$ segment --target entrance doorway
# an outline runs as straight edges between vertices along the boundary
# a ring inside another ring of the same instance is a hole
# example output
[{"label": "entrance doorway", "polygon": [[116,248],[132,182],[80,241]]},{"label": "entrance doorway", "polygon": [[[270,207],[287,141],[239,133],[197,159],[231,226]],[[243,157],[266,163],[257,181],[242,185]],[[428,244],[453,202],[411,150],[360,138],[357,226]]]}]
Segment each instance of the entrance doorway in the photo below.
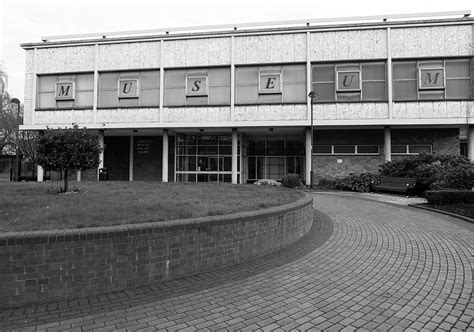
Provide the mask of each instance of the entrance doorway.
[{"label": "entrance doorway", "polygon": [[304,162],[305,144],[303,140],[277,139],[259,139],[249,140],[248,145],[248,181],[253,182],[260,179],[267,179],[280,180],[284,176],[291,173],[299,174],[303,179],[304,171]]}]

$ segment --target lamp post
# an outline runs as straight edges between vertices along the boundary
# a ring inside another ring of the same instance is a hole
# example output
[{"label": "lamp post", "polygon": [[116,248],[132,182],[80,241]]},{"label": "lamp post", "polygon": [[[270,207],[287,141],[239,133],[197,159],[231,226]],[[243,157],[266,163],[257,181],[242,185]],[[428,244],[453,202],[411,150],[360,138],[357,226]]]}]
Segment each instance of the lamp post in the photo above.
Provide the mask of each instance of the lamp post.
[{"label": "lamp post", "polygon": [[311,150],[310,156],[311,160],[310,167],[310,187],[312,190],[313,186],[313,151],[314,141],[313,122],[313,113],[314,115],[313,104],[316,99],[317,99],[317,95],[314,91],[310,91],[308,95],[309,98],[310,96],[311,105],[310,103],[311,115],[310,114],[311,121],[311,125],[310,129],[311,133]]},{"label": "lamp post", "polygon": [[19,99],[15,98],[12,98],[9,102],[17,105],[17,122],[18,128],[16,132],[16,159],[15,164],[16,162],[15,178],[15,182],[18,182],[19,180],[19,127],[20,123],[19,119],[20,113],[20,103]]}]

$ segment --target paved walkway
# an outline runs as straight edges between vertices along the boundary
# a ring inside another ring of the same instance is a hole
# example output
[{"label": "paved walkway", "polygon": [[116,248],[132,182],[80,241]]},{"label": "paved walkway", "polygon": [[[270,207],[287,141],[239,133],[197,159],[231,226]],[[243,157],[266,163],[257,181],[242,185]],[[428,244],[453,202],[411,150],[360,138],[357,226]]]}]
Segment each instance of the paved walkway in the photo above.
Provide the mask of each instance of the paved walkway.
[{"label": "paved walkway", "polygon": [[474,225],[457,219],[400,205],[382,203],[359,196],[316,193],[314,207],[323,213],[315,211],[315,223],[310,233],[296,244],[287,249],[241,265],[196,276],[104,296],[0,312],[0,330],[18,329],[45,330],[166,330],[234,330],[238,329],[249,330],[365,330],[474,330],[473,272],[474,262]]}]

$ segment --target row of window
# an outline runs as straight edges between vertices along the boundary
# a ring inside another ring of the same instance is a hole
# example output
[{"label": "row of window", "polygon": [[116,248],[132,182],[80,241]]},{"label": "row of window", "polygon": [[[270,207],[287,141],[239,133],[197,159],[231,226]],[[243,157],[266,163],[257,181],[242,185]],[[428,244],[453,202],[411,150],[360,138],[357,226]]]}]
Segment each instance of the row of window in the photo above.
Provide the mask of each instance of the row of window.
[{"label": "row of window", "polygon": [[[380,145],[315,145],[312,152],[316,155],[380,155]],[[432,154],[432,145],[424,144],[410,144],[406,145],[391,145],[391,155],[412,155],[416,154],[425,153]]]},{"label": "row of window", "polygon": [[[470,75],[474,60],[468,59],[443,59],[445,60],[393,61],[393,100],[398,101],[430,100],[443,99],[473,99],[474,82]],[[385,61],[373,62],[332,63],[316,64],[312,65],[312,89],[318,94],[314,102],[342,102],[387,101],[387,70]],[[237,67],[235,71],[235,105],[284,103],[306,103],[306,66],[297,65]],[[166,70],[164,77],[164,106],[230,105],[231,75],[230,68],[220,68],[202,69],[180,69]],[[115,107],[155,107],[160,105],[160,70],[126,72],[105,72],[99,74],[98,107],[108,108]],[[72,108],[91,107],[93,103],[94,82],[92,73],[66,75],[46,75],[38,76],[37,108]]]}]

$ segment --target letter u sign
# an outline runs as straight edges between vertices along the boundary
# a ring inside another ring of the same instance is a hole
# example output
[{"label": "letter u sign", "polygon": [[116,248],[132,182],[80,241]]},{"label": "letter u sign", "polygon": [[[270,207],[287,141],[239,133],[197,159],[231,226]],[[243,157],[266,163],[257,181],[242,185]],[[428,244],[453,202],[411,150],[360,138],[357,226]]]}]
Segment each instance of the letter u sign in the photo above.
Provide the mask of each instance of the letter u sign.
[{"label": "letter u sign", "polygon": [[344,92],[356,91],[360,91],[360,71],[338,71],[337,74],[337,91]]},{"label": "letter u sign", "polygon": [[120,98],[138,98],[139,96],[139,83],[138,79],[120,79],[118,89],[119,87],[118,96]]}]

